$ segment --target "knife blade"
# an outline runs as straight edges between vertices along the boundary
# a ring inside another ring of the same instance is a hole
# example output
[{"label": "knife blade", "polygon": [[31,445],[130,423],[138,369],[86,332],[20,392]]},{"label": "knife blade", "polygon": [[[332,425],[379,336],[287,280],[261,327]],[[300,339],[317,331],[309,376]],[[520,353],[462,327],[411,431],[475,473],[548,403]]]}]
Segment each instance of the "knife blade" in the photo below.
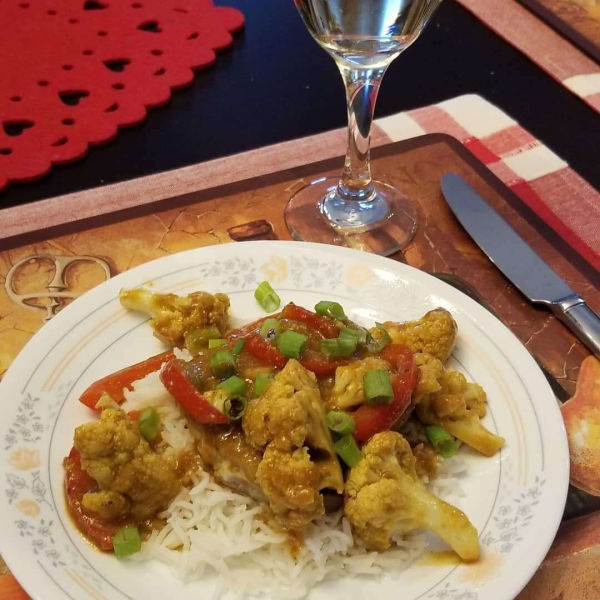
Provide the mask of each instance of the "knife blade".
[{"label": "knife blade", "polygon": [[548,306],[552,311],[596,356],[600,357],[600,318],[589,308],[585,302],[514,230],[471,186],[455,173],[447,173],[442,178],[441,186],[445,199],[464,228],[493,263],[531,302]]}]

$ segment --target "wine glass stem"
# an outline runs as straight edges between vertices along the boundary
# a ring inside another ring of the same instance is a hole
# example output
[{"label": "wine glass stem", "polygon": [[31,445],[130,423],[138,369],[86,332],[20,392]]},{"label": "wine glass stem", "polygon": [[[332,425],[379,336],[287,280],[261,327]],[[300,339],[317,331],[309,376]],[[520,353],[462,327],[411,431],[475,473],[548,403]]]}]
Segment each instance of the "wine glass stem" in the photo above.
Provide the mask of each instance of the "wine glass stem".
[{"label": "wine glass stem", "polygon": [[379,89],[386,67],[374,68],[357,68],[338,63],[339,68],[345,85],[348,111],[348,147],[343,171],[338,187],[338,193],[344,200],[357,201],[369,201],[374,194],[370,168],[370,136],[376,101]]}]

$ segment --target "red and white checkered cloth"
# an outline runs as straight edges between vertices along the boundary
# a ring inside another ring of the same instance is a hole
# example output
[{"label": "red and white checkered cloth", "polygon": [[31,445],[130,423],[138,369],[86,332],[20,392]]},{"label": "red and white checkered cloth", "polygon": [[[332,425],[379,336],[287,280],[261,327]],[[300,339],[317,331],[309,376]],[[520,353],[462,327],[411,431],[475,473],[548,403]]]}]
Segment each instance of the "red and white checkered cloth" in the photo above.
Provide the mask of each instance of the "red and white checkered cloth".
[{"label": "red and white checkered cloth", "polygon": [[[506,40],[522,52],[537,65],[594,109],[600,113],[600,65],[580,51],[568,40],[559,34],[515,0],[456,0],[476,16],[498,35]],[[590,0],[599,6],[600,0]]]},{"label": "red and white checkered cloth", "polygon": [[376,124],[393,142],[428,133],[446,133],[458,139],[523,201],[594,267],[600,270],[600,195],[592,186],[579,176],[560,158],[506,114],[479,96],[466,95],[431,106],[376,120]]}]

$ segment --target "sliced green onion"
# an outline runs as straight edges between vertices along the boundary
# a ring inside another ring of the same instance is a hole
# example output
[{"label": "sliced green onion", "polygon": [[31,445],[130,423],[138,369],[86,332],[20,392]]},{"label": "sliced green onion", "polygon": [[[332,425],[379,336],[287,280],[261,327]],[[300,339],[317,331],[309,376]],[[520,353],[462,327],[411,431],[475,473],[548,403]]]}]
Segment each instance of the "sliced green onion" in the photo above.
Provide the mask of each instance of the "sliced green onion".
[{"label": "sliced green onion", "polygon": [[184,337],[185,345],[189,352],[194,355],[199,353],[200,350],[208,345],[210,340],[220,338],[221,334],[219,330],[214,324],[210,326],[204,326],[186,333]]},{"label": "sliced green onion", "polygon": [[351,355],[355,352],[357,345],[357,341],[353,338],[339,336],[338,338],[321,340],[320,345],[321,350],[327,357],[346,357]]},{"label": "sliced green onion", "polygon": [[281,303],[281,300],[268,281],[262,281],[257,288],[254,293],[255,298],[263,309],[267,312],[272,312],[278,309]]},{"label": "sliced green onion", "polygon": [[280,332],[281,328],[281,323],[277,319],[271,318],[263,322],[259,332],[260,336],[266,339],[271,340],[275,339]]},{"label": "sliced green onion", "polygon": [[257,397],[260,397],[273,381],[273,374],[260,373],[255,377],[254,388],[254,392]]},{"label": "sliced green onion", "polygon": [[355,429],[355,423],[353,417],[347,413],[342,411],[329,411],[326,415],[326,422],[329,429],[340,436],[352,435]]},{"label": "sliced green onion", "polygon": [[234,356],[238,356],[242,351],[245,344],[245,339],[241,339],[239,340],[238,340],[233,349],[232,352]]},{"label": "sliced green onion", "polygon": [[345,435],[334,443],[334,449],[338,455],[347,466],[354,467],[361,461],[361,453],[352,435]]},{"label": "sliced green onion", "polygon": [[391,382],[390,373],[386,370],[371,370],[364,373],[363,379],[364,393],[369,404],[388,404],[392,402],[394,398],[393,388]]},{"label": "sliced green onion", "polygon": [[308,339],[308,336],[291,330],[287,330],[280,334],[276,339],[276,343],[280,351],[284,357],[299,359],[306,348]]},{"label": "sliced green onion", "polygon": [[208,348],[210,349],[214,349],[222,346],[226,344],[228,340],[224,339],[210,339],[208,342]]},{"label": "sliced green onion", "polygon": [[391,339],[389,335],[384,326],[380,323],[376,323],[377,330],[381,330],[382,334],[378,336],[372,336],[370,341],[367,344],[367,349],[372,353],[378,353],[390,343]]},{"label": "sliced green onion", "polygon": [[235,374],[236,368],[235,363],[235,359],[232,352],[230,350],[224,349],[216,352],[211,358],[210,364],[213,375],[218,378],[223,379],[230,377]]},{"label": "sliced green onion", "polygon": [[141,539],[137,527],[133,526],[128,526],[117,531],[113,539],[113,546],[116,557],[120,559],[124,557],[129,556],[137,552],[141,549]]},{"label": "sliced green onion", "polygon": [[322,316],[326,316],[342,321],[346,321],[347,317],[342,306],[339,303],[330,301],[321,301],[315,305],[315,312]]},{"label": "sliced green onion", "polygon": [[217,385],[217,389],[225,389],[228,393],[229,397],[239,396],[243,395],[246,391],[246,382],[239,377],[234,375],[222,382]]},{"label": "sliced green onion", "polygon": [[159,431],[161,422],[160,416],[155,408],[147,408],[142,411],[138,419],[138,426],[140,433],[146,440],[151,441],[156,437]]},{"label": "sliced green onion", "polygon": [[243,396],[237,396],[225,399],[224,408],[224,413],[230,421],[235,421],[241,419],[245,413],[247,408],[247,399]]},{"label": "sliced green onion", "polygon": [[355,352],[357,348],[360,336],[358,331],[348,328],[342,328],[338,338],[321,340],[320,345],[321,350],[327,357],[345,357],[349,356]]},{"label": "sliced green onion", "polygon": [[339,336],[341,338],[345,338],[350,339],[355,341],[355,346],[359,343],[361,338],[361,334],[358,330],[347,327],[343,327],[340,331]]},{"label": "sliced green onion", "polygon": [[440,426],[431,425],[425,427],[425,432],[429,441],[435,450],[445,458],[452,458],[458,451],[458,446],[456,441],[450,433]]}]

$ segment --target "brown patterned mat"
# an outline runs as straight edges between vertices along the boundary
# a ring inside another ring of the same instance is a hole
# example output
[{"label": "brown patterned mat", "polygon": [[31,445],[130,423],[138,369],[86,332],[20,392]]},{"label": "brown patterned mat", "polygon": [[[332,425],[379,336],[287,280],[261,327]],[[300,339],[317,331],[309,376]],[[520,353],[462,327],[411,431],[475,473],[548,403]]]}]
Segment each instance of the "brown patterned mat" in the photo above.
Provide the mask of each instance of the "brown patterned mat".
[{"label": "brown patterned mat", "polygon": [[[0,374],[4,372],[20,350],[41,326],[69,301],[64,292],[75,297],[106,279],[147,261],[192,248],[255,239],[289,239],[282,215],[285,203],[296,188],[319,176],[339,173],[340,157],[246,179],[247,172],[231,173],[228,182],[215,188],[202,179],[183,193],[119,211],[78,221],[44,231],[28,232],[4,241],[0,257],[0,316]],[[397,186],[417,204],[421,221],[417,234],[403,254],[394,257],[427,272],[456,274],[474,285],[502,319],[532,353],[549,369],[569,392],[573,391],[582,360],[590,354],[548,310],[533,307],[495,268],[465,232],[450,211],[440,192],[440,179],[446,171],[460,174],[509,221],[525,240],[583,296],[595,311],[600,312],[600,275],[519,201],[494,175],[453,137],[436,134],[380,146],[373,151],[373,169],[380,179]],[[24,597],[10,574],[0,577],[0,597]],[[564,544],[560,547],[561,573],[582,565]],[[550,577],[536,577],[531,585],[544,590],[559,590],[551,587],[557,570],[553,570]],[[589,529],[584,541],[591,547],[600,542],[599,527]],[[527,595],[523,598],[554,597]]]}]

